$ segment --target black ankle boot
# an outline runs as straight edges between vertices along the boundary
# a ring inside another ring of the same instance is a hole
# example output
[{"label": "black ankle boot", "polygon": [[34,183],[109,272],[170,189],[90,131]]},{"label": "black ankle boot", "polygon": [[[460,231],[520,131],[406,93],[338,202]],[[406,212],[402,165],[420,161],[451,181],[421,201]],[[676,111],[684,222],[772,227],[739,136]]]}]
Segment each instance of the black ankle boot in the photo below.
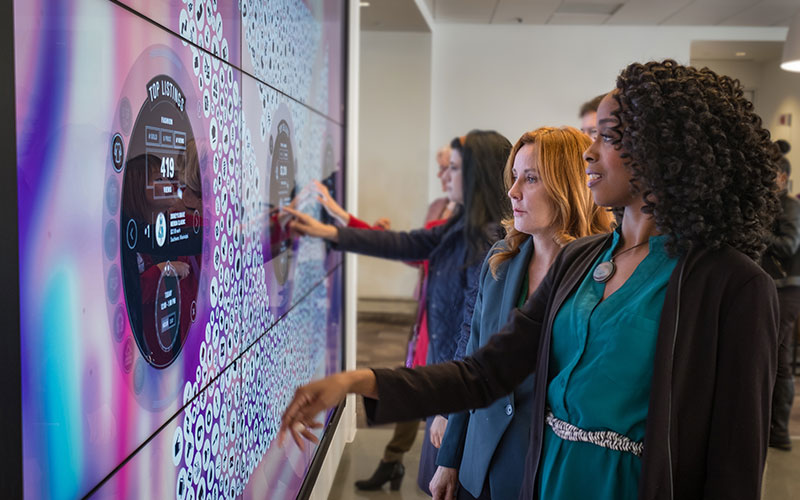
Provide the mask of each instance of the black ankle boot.
[{"label": "black ankle boot", "polygon": [[399,461],[391,462],[387,462],[381,461],[373,474],[369,479],[356,481],[354,486],[361,490],[376,490],[381,489],[386,482],[390,482],[390,486],[391,490],[398,490],[405,472],[404,466]]}]

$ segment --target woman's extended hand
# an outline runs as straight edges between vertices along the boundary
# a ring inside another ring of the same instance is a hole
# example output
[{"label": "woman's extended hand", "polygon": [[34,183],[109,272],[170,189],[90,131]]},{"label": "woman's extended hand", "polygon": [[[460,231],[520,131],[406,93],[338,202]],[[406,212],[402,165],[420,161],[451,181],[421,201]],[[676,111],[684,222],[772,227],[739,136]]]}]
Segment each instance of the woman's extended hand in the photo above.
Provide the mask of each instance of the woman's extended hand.
[{"label": "woman's extended hand", "polygon": [[390,219],[383,217],[381,217],[374,222],[373,225],[374,226],[384,230],[388,230],[391,229],[391,223]]},{"label": "woman's extended hand", "polygon": [[436,449],[440,448],[445,432],[448,420],[444,417],[438,414],[434,419],[431,425],[429,434],[431,443]]},{"label": "woman's extended hand", "polygon": [[161,272],[163,273],[167,267],[171,268],[175,275],[181,280],[187,277],[191,271],[191,266],[187,263],[180,261],[166,261],[158,264],[157,265]]},{"label": "woman's extended hand", "polygon": [[430,491],[434,500],[455,500],[458,486],[458,470],[454,468],[439,466],[429,484]]},{"label": "woman's extended hand", "polygon": [[341,225],[346,226],[349,222],[350,216],[336,201],[330,194],[326,186],[315,179],[310,186],[311,190],[315,191],[317,200],[331,217],[335,218]]},{"label": "woman's extended hand", "polygon": [[329,224],[325,224],[310,216],[287,206],[280,209],[293,216],[293,220],[288,224],[291,230],[303,235],[322,238],[334,242],[338,242],[338,229],[334,226]]},{"label": "woman's extended hand", "polygon": [[288,431],[300,449],[304,449],[303,438],[318,444],[316,436],[309,430],[323,426],[314,419],[319,413],[340,403],[348,393],[353,392],[373,398],[377,398],[377,386],[374,373],[370,370],[363,369],[335,374],[321,380],[299,387],[283,415],[278,435],[278,443],[281,447],[285,439],[285,433]]}]

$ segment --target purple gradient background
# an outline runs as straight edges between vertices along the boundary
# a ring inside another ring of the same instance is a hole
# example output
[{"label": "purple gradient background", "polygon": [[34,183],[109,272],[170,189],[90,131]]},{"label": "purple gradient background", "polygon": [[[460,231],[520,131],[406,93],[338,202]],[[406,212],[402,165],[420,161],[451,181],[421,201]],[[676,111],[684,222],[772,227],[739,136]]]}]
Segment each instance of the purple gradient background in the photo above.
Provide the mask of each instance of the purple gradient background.
[{"label": "purple gradient background", "polygon": [[[303,239],[294,244],[303,261],[292,263],[292,300],[279,307],[264,302],[277,293],[262,260],[244,266],[266,289],[249,293],[244,273],[234,278],[226,297],[242,294],[240,307],[213,308],[207,288],[211,278],[219,275],[204,254],[197,316],[179,358],[163,371],[140,362],[126,372],[123,349],[132,336],[128,325],[117,340],[112,327],[116,307],[125,305],[122,291],[110,296],[108,281],[120,256],[104,252],[104,226],[123,222],[108,200],[108,185],[123,178],[111,169],[110,142],[114,133],[121,133],[126,144],[130,134],[120,122],[120,101],[127,96],[135,117],[145,97],[144,82],[164,72],[176,79],[187,97],[187,109],[203,167],[205,239],[209,251],[214,245],[212,226],[225,216],[215,214],[212,163],[215,152],[209,141],[210,118],[221,115],[218,106],[208,118],[199,107],[202,91],[192,70],[194,47],[178,37],[181,3],[126,1],[127,5],[169,29],[173,34],[106,0],[14,0],[18,173],[24,489],[26,497],[74,498],[90,492],[123,461],[128,460],[96,493],[98,497],[172,498],[181,466],[173,464],[170,452],[175,429],[219,387],[235,356],[243,363],[259,349],[266,353],[285,342],[296,342],[282,354],[260,359],[296,365],[318,359],[308,374],[299,370],[271,387],[276,368],[266,363],[260,366],[269,387],[249,399],[271,400],[267,414],[260,414],[244,395],[240,402],[249,412],[241,431],[218,452],[234,450],[251,461],[235,475],[235,493],[250,497],[269,490],[274,498],[295,497],[313,455],[270,446],[276,417],[292,386],[341,369],[341,256]],[[311,111],[305,148],[323,150],[324,144],[312,141],[310,131],[322,128],[330,139],[339,170],[343,156],[341,45],[336,45],[326,54],[328,91],[288,100],[299,109],[325,93],[327,119]],[[232,115],[217,124],[227,123],[239,147],[246,128],[257,134],[257,122],[250,123],[240,111],[260,108],[244,92],[246,76],[236,66],[249,57],[242,48],[243,31],[236,2],[219,2],[224,36],[229,43],[233,80],[240,91]],[[200,355],[212,311],[223,311],[235,327],[227,331],[232,346],[221,366],[204,363]],[[320,30],[323,40],[341,40],[342,16],[327,1]],[[241,193],[246,180],[241,167],[241,154],[222,183]],[[301,168],[306,176],[325,170],[313,160],[323,155],[309,153]],[[320,345],[305,341],[321,330],[326,338]],[[294,2],[301,7],[320,10],[322,3]],[[341,196],[344,178],[337,174],[337,194]],[[243,385],[236,376],[226,390]],[[256,320],[247,320],[245,311],[256,311]],[[252,437],[257,424],[264,438]],[[246,228],[246,210],[239,221]],[[241,252],[248,240],[243,233]]]}]

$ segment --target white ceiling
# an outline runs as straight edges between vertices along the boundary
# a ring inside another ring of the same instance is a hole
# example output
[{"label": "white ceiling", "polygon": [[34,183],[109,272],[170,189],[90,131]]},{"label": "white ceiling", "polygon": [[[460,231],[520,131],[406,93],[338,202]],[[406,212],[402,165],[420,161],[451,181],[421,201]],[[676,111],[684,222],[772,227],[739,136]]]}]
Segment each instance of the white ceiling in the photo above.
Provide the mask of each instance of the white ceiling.
[{"label": "white ceiling", "polygon": [[[788,26],[792,16],[800,10],[800,0],[422,0],[431,13],[436,23],[521,24],[544,25],[655,25]],[[429,31],[413,0],[369,0],[370,6],[361,9],[363,29],[387,29],[411,31]],[[416,16],[408,11],[417,11]]]}]

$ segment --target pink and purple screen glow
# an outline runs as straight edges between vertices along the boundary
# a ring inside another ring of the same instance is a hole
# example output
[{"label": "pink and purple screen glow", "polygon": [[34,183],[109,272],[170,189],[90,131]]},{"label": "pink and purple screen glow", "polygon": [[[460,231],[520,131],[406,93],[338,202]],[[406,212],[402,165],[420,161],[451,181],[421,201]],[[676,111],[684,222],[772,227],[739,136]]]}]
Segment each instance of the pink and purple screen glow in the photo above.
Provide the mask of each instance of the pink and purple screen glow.
[{"label": "pink and purple screen glow", "polygon": [[73,0],[15,0],[14,4],[24,493],[28,498],[203,498],[207,497],[295,498],[316,451],[274,444],[280,416],[297,385],[341,369],[342,258],[319,241],[291,236],[278,208],[289,203],[320,218],[320,209],[305,187],[321,179],[341,202],[343,189],[344,0],[145,1]]}]

